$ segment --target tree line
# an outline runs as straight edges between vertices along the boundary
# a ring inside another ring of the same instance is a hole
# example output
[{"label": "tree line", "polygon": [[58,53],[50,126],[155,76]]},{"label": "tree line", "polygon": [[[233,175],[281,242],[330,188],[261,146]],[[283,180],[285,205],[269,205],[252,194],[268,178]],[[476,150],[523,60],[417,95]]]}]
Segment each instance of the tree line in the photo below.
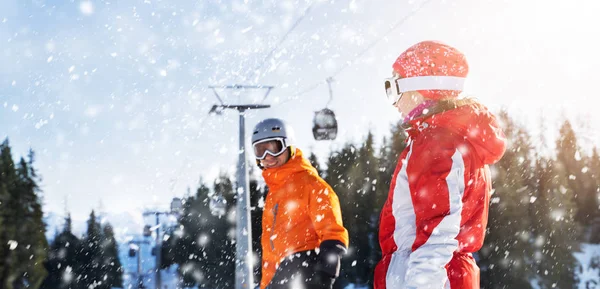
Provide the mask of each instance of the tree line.
[{"label": "tree line", "polygon": [[43,218],[41,191],[39,185],[41,181],[34,166],[34,153],[30,150],[27,158],[22,158],[15,164],[8,139],[0,145],[0,288],[9,289],[36,288],[49,289],[109,289],[115,287],[122,287],[122,277],[123,271],[118,255],[118,248],[112,227],[108,223],[102,224],[97,220],[95,212],[91,211],[86,233],[79,238],[72,233],[72,222],[69,215],[65,220],[65,225],[61,232],[56,232],[53,240],[49,243],[46,237],[46,225]]}]

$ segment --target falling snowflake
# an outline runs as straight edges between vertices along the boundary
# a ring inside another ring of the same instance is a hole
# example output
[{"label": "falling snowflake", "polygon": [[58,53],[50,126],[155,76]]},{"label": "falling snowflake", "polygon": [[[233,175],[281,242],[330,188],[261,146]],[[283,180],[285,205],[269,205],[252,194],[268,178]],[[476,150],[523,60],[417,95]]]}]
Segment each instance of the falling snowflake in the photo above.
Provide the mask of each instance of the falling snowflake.
[{"label": "falling snowflake", "polygon": [[322,214],[316,216],[316,221],[319,222],[324,219],[324,215]]},{"label": "falling snowflake", "polygon": [[18,242],[13,240],[9,240],[8,243],[10,251],[11,250],[15,250],[17,248],[18,244]]},{"label": "falling snowflake", "polygon": [[79,8],[82,14],[86,15],[90,15],[93,14],[94,10],[94,7],[91,1],[82,1],[79,6]]}]

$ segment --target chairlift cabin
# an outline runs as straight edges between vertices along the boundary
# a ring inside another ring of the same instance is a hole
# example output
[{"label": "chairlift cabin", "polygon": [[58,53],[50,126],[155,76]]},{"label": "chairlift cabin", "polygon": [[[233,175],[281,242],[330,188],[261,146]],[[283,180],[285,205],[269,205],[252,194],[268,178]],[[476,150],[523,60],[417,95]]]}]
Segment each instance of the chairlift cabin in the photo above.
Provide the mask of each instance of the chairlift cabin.
[{"label": "chairlift cabin", "polygon": [[312,129],[315,140],[333,140],[337,137],[338,127],[337,120],[335,114],[332,110],[327,107],[332,100],[333,96],[332,92],[331,83],[333,80],[331,77],[326,79],[329,89],[329,100],[325,108],[319,111],[316,111],[313,120],[313,129]]},{"label": "chairlift cabin", "polygon": [[129,244],[128,256],[132,258],[135,257],[140,248],[139,246],[132,243]]},{"label": "chairlift cabin", "polygon": [[145,225],[143,231],[143,236],[146,237],[150,237],[152,234],[151,226],[149,225]]},{"label": "chairlift cabin", "polygon": [[313,129],[312,129],[315,140],[334,140],[337,136],[338,129],[337,120],[334,112],[327,108],[315,112],[313,123]]},{"label": "chairlift cabin", "polygon": [[181,199],[176,197],[174,198],[173,198],[170,205],[171,213],[176,215],[179,216],[183,211],[183,203]]}]

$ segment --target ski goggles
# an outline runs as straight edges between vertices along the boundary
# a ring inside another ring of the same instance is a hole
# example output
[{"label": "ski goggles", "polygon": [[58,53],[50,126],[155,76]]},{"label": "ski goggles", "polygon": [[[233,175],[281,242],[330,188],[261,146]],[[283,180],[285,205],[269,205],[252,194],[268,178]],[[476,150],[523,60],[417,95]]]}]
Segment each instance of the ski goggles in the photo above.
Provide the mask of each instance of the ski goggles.
[{"label": "ski goggles", "polygon": [[396,76],[384,79],[385,88],[388,101],[394,106],[401,98],[403,93],[411,91],[428,90],[454,90],[461,91],[464,89],[466,78],[453,76],[445,76],[420,76],[404,78]]},{"label": "ski goggles", "polygon": [[394,105],[401,99],[403,92],[401,92],[399,87],[398,82],[399,77],[389,77],[391,78],[386,78],[384,83],[386,92],[386,94],[388,101],[391,105]]},{"label": "ski goggles", "polygon": [[258,142],[253,143],[253,148],[256,159],[261,160],[265,159],[268,154],[274,157],[276,157],[284,153],[287,147],[285,139],[280,137],[274,138],[269,138],[257,141]]}]

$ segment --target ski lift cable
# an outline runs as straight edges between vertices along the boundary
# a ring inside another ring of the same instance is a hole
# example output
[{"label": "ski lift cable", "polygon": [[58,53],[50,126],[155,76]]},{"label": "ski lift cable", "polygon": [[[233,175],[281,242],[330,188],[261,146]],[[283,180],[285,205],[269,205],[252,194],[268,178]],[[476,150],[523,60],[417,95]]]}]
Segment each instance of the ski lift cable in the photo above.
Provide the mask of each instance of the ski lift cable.
[{"label": "ski lift cable", "polygon": [[[382,36],[376,39],[372,42],[364,49],[353,56],[353,59],[358,59],[361,57],[374,47],[389,34],[403,24],[410,18],[418,12],[427,4],[433,0],[425,0],[415,9],[411,10],[406,16],[402,18],[391,26]],[[279,103],[271,106],[278,106],[297,99],[297,97],[307,93],[314,90],[319,87],[325,82],[319,81],[308,86],[296,94],[292,95],[289,99]],[[354,61],[347,61],[344,66],[340,68],[327,78],[326,83],[329,79],[333,79],[346,69],[351,66],[356,62]]]},{"label": "ski lift cable", "polygon": [[329,93],[329,100],[326,105],[325,108],[329,108],[328,107],[331,102],[333,98],[333,93],[332,89],[331,84],[333,81],[333,77],[330,77],[326,79],[327,85],[328,83]]},{"label": "ski lift cable", "polygon": [[300,16],[290,28],[282,37],[279,41],[270,51],[263,59],[259,65],[253,70],[250,72],[258,72],[258,73],[260,77],[260,71],[271,57],[272,57],[273,54],[279,47],[287,38],[300,23],[308,14],[312,8],[313,6],[317,1],[313,1],[303,12]]}]

